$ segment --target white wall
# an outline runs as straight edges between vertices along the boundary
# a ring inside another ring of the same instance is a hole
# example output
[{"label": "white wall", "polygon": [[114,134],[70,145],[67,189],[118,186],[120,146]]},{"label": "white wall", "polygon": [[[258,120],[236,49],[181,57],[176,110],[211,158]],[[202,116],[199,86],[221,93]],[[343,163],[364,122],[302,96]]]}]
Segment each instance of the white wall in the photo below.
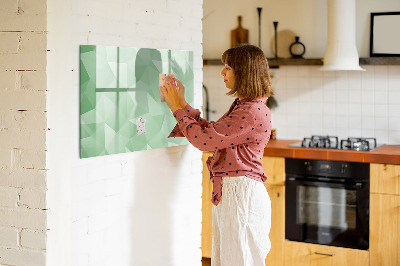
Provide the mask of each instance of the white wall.
[{"label": "white wall", "polygon": [[135,1],[125,0],[59,0],[48,2],[48,91],[48,166],[49,170],[48,185],[49,230],[47,264],[60,266],[81,265],[201,265],[201,189],[202,174],[201,153],[189,145],[84,159],[79,159],[79,45],[83,44],[194,50],[195,96],[195,107],[201,107],[202,61],[202,0],[164,0]]},{"label": "white wall", "polygon": [[[364,72],[341,71],[337,72],[323,72],[319,70],[319,66],[282,66],[278,69],[272,69],[273,81],[273,87],[279,107],[272,111],[272,126],[277,129],[277,137],[283,139],[300,139],[314,135],[336,135],[340,138],[355,137],[376,137],[378,142],[384,144],[400,144],[400,66],[376,65],[367,65]],[[250,33],[250,43],[258,44],[257,34],[258,26],[257,3],[264,8],[269,16],[265,15],[261,21],[272,25],[272,21],[276,19],[284,24],[283,29],[288,28],[295,31],[303,39],[307,49],[306,57],[323,57],[326,44],[326,17],[320,15],[327,11],[326,7],[327,1],[274,1],[252,2],[252,6],[248,9],[249,3],[235,1],[228,5],[233,5],[232,11],[226,8],[226,1],[215,1],[205,0],[204,5],[204,19],[203,23],[204,45],[204,58],[220,58],[221,53],[229,47],[229,30],[236,27],[236,17],[241,14],[244,22],[253,16],[253,22],[243,26],[255,34]],[[360,57],[369,57],[369,12],[396,11],[400,10],[400,2],[389,0],[379,1],[365,1],[357,0],[357,45]],[[216,120],[227,110],[233,99],[224,95],[227,91],[220,75],[222,66],[204,66],[204,82],[210,93],[210,109],[218,111],[210,116],[210,120]],[[263,35],[266,39],[262,41],[262,47],[267,56],[272,56],[271,49],[266,46],[268,33]],[[271,25],[271,34],[269,38],[273,38],[273,28]],[[254,15],[245,15],[250,12]],[[224,17],[220,15],[223,11]]]},{"label": "white wall", "polygon": [[[230,46],[230,31],[236,28],[238,24],[237,17],[242,15],[242,26],[249,30],[249,44],[258,45],[258,7],[262,7],[261,18],[261,47],[267,57],[273,56],[274,36],[274,30],[273,21],[279,21],[277,30],[286,32],[279,41],[291,44],[291,41],[287,41],[285,37],[290,36],[289,32],[300,37],[300,41],[306,46],[306,52],[304,56],[307,58],[320,58],[324,56],[327,38],[327,0],[283,0],[279,1],[269,0],[255,0],[251,1],[231,0],[204,0],[203,36],[204,44],[204,58],[220,58],[221,54]],[[360,57],[369,57],[370,12],[377,12],[400,11],[400,2],[397,0],[384,0],[380,1],[372,0],[356,0],[356,39],[357,47]],[[278,46],[278,53],[283,49]]]},{"label": "white wall", "polygon": [[0,265],[44,265],[46,258],[46,222],[47,218],[46,201],[46,88],[46,0],[39,0],[33,5],[28,1],[0,1]]}]

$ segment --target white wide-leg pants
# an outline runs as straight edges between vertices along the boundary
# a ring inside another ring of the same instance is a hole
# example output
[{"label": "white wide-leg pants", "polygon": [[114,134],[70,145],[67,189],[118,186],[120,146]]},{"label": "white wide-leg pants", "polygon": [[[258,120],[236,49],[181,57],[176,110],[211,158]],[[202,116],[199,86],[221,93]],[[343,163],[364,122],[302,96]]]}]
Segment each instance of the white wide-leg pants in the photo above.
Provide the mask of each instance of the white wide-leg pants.
[{"label": "white wide-leg pants", "polygon": [[213,206],[212,217],[213,228],[212,247],[212,266],[261,266],[265,265],[265,259],[271,247],[269,236],[271,221],[271,202],[267,191],[263,183],[244,176],[238,177],[222,177],[222,195],[221,200],[217,206]]}]

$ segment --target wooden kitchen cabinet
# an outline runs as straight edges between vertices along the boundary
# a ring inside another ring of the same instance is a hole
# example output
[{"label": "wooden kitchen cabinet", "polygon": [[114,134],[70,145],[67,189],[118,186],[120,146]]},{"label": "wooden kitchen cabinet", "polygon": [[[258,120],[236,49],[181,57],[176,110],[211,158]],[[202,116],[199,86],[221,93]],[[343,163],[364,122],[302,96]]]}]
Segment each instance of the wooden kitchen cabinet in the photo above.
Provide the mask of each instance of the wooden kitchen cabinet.
[{"label": "wooden kitchen cabinet", "polygon": [[370,163],[370,189],[371,193],[378,193],[396,195],[400,195],[400,165],[382,164],[378,164]]},{"label": "wooden kitchen cabinet", "polygon": [[371,172],[370,176],[371,182],[370,209],[370,266],[383,266],[400,265],[400,183],[400,165],[378,164],[370,164]]},{"label": "wooden kitchen cabinet", "polygon": [[269,236],[271,243],[271,249],[268,254],[266,258],[266,266],[270,266],[283,265],[284,236],[285,232],[285,224],[284,220],[285,214],[284,212],[285,208],[284,203],[285,193],[284,195],[285,190],[284,186],[271,185],[265,184],[271,201],[271,228]]},{"label": "wooden kitchen cabinet", "polygon": [[285,158],[281,157],[274,157],[264,156],[262,159],[263,168],[268,178],[265,183],[271,202],[271,230],[269,235],[271,243],[271,249],[266,259],[266,266],[270,266],[283,265],[284,236],[285,234],[285,187],[284,188],[285,180]]},{"label": "wooden kitchen cabinet", "polygon": [[211,152],[204,152],[202,157],[203,165],[203,179],[202,184],[203,188],[202,197],[202,228],[201,241],[202,257],[211,258],[212,252],[212,207],[213,205],[211,201],[212,191],[212,183],[210,180],[210,175],[206,163],[208,157],[214,154]]},{"label": "wooden kitchen cabinet", "polygon": [[284,264],[286,266],[357,266],[364,266],[369,265],[369,255],[368,251],[345,248],[313,244],[290,241],[286,240],[284,244],[284,251],[285,255]]},{"label": "wooden kitchen cabinet", "polygon": [[[266,259],[266,266],[272,265],[271,266],[283,265],[284,223],[284,180],[285,182],[284,165],[285,159],[282,157],[263,157],[262,161],[264,168],[264,170],[268,178],[265,184],[266,187],[271,200],[272,210],[272,216],[270,238],[272,247]],[[202,257],[210,258],[212,254],[212,205],[211,201],[212,189],[212,184],[210,181],[210,176],[206,164],[208,157],[213,155],[210,151],[203,153],[203,183],[202,206]]]}]

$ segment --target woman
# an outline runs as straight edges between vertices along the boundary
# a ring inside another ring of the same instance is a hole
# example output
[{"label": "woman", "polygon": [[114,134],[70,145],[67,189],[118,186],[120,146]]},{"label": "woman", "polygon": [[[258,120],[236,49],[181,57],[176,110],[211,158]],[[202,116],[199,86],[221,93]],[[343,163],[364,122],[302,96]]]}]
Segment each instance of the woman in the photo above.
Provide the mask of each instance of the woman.
[{"label": "woman", "polygon": [[208,122],[200,117],[200,111],[193,108],[187,104],[184,98],[184,88],[178,79],[171,78],[162,89],[167,103],[178,123],[169,137],[186,137],[194,146],[202,151],[214,151],[214,155],[208,159],[207,164],[213,184],[213,190],[212,201],[214,205],[212,217],[213,223],[213,240],[212,265],[234,266],[238,265],[265,265],[265,259],[270,249],[269,235],[271,219],[271,203],[266,189],[263,183],[266,179],[261,162],[264,149],[269,140],[271,127],[270,111],[266,105],[266,100],[272,93],[268,64],[265,56],[259,48],[251,45],[244,45],[226,50],[222,56],[222,61],[225,65],[221,72],[225,85],[229,90],[228,95],[232,95],[237,97],[228,111],[217,122]]}]

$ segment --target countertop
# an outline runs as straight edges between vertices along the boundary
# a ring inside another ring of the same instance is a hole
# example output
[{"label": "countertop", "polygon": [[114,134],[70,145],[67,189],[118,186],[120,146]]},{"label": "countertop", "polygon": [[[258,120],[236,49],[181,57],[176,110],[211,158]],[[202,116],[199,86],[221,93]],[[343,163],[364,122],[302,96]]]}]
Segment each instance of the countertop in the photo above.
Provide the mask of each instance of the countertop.
[{"label": "countertop", "polygon": [[331,149],[307,148],[295,147],[291,147],[288,145],[302,141],[300,140],[270,140],[264,151],[264,156],[271,156],[291,158],[313,159],[320,160],[326,160],[373,163],[394,164],[400,165],[400,145],[383,145],[371,151],[366,152],[366,151],[339,150]]}]

